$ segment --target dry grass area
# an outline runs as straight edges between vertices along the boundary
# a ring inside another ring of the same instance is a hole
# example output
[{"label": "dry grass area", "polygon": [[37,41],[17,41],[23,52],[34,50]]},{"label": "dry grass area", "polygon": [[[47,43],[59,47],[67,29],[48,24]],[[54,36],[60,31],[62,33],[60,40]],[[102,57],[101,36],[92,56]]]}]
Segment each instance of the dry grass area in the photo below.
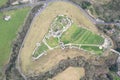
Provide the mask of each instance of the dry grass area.
[{"label": "dry grass area", "polygon": [[81,80],[79,79],[85,75],[85,71],[84,68],[70,67],[68,68],[64,71],[60,73],[51,80]]},{"label": "dry grass area", "polygon": [[65,2],[56,2],[52,3],[37,17],[36,18],[33,22],[31,26],[31,28],[28,35],[27,35],[24,43],[24,47],[22,48],[20,52],[21,66],[22,70],[25,74],[34,72],[37,73],[42,72],[49,69],[50,68],[54,65],[58,63],[61,60],[67,58],[67,56],[65,57],[64,55],[68,55],[72,57],[80,55],[83,55],[84,52],[74,50],[70,50],[66,52],[67,51],[63,51],[59,49],[48,52],[48,55],[46,56],[41,57],[39,60],[35,61],[32,60],[32,53],[36,46],[36,43],[41,41],[46,33],[47,33],[50,26],[50,25],[55,17],[60,14],[66,15],[71,18],[74,22],[74,23],[78,24],[83,25],[95,32],[98,32],[95,26],[84,16],[83,15],[79,9],[75,6],[72,5],[72,4]]},{"label": "dry grass area", "polygon": [[41,72],[44,72],[50,69],[54,66],[58,64],[61,60],[66,59],[69,57],[69,58],[73,58],[79,56],[83,56],[87,59],[91,57],[91,56],[86,53],[83,51],[76,49],[67,49],[63,50],[59,49],[55,49],[55,50],[50,51],[46,54],[48,55],[44,55],[38,60],[28,66],[27,67],[28,70],[26,71],[29,73],[33,71],[34,71],[34,74],[37,74]]}]

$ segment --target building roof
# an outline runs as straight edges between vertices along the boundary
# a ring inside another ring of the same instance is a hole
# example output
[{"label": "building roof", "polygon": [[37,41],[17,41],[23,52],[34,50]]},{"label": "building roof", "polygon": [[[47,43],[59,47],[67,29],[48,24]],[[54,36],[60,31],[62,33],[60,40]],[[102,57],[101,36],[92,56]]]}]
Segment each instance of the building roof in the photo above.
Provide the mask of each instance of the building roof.
[{"label": "building roof", "polygon": [[11,16],[5,16],[4,19],[5,21],[9,21],[11,18]]}]

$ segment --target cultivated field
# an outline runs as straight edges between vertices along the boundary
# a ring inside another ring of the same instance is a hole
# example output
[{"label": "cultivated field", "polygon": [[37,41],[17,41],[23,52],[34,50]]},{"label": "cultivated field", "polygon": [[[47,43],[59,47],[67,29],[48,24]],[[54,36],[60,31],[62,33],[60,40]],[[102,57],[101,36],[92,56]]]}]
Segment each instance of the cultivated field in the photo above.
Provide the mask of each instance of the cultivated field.
[{"label": "cultivated field", "polygon": [[91,32],[91,31],[86,29],[82,27],[77,26],[79,25],[74,24],[65,32],[64,32],[61,38],[62,42],[66,43],[65,44],[69,43],[80,44],[94,44],[98,45],[103,44],[104,40],[101,36],[96,34],[96,33]]},{"label": "cultivated field", "polygon": [[[0,15],[0,72],[4,65],[7,64],[8,60],[10,56],[12,46],[12,42],[15,38],[17,36],[18,30],[19,28],[20,30],[20,26],[21,28],[27,15],[30,10],[29,8],[24,8],[22,9],[14,10],[6,12],[1,12]],[[6,21],[3,19],[5,15],[10,15],[11,17],[12,18],[8,21]]]},{"label": "cultivated field", "polygon": [[80,45],[78,47],[79,49],[79,47],[92,53],[98,54],[102,54],[103,52],[103,50],[101,49],[99,49],[99,45],[102,45],[104,42],[104,38],[97,34],[93,32],[91,32],[91,31],[86,29],[82,27],[77,26],[79,25],[73,24],[69,29],[62,34],[61,39],[62,42],[67,45],[68,44],[70,44],[74,46],[75,45]]},{"label": "cultivated field", "polygon": [[[22,71],[26,74],[34,73],[36,74],[42,72],[43,72],[52,68],[52,66],[53,66],[60,62],[59,61],[63,59],[67,59],[69,57],[73,57],[83,55],[84,57],[85,53],[85,52],[78,50],[70,49],[72,50],[64,50],[58,49],[60,48],[47,52],[47,55],[43,55],[39,60],[35,61],[32,60],[32,54],[34,50],[36,47],[36,43],[41,42],[43,39],[45,35],[48,31],[50,27],[51,24],[57,15],[61,15],[62,14],[67,16],[75,23],[84,26],[89,29],[93,31],[94,32],[98,33],[97,29],[96,28],[81,12],[77,7],[72,5],[72,4],[65,2],[55,2],[53,3],[52,3],[37,17],[36,18],[33,22],[30,29],[29,33],[26,37],[26,39],[24,43],[24,47],[21,49],[20,54],[21,65]],[[57,44],[50,44],[49,40],[48,43],[53,46]],[[85,57],[87,57],[86,55]]]}]

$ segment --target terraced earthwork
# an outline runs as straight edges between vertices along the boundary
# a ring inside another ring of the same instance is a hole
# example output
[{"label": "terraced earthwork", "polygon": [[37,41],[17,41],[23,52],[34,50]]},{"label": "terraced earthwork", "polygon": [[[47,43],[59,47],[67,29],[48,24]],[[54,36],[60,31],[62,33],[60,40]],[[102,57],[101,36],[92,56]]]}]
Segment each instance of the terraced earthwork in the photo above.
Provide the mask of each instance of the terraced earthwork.
[{"label": "terraced earthwork", "polygon": [[[62,1],[57,1],[52,3],[51,3],[35,18],[34,19],[31,25],[31,27],[24,41],[24,47],[21,48],[20,57],[20,64],[22,72],[27,75],[31,74],[35,74],[36,75],[40,73],[45,72],[51,69],[62,60],[64,59],[77,57],[78,56],[83,56],[87,58],[89,57],[89,54],[87,53],[97,54],[101,54],[104,50],[104,49],[101,45],[103,44],[104,40],[104,39],[99,33],[95,25],[86,17],[85,16],[79,8],[70,3]],[[94,48],[89,48],[92,46]],[[94,51],[97,50],[97,52]]]},{"label": "terraced earthwork", "polygon": [[51,24],[50,28],[48,32],[43,39],[42,41],[43,42],[37,43],[41,45],[36,47],[34,52],[33,55],[34,59],[38,59],[40,57],[45,53],[47,53],[48,50],[52,50],[56,48],[60,48],[65,49],[66,46],[71,48],[75,48],[82,49],[89,52],[96,54],[101,54],[103,53],[103,49],[98,48],[104,43],[104,38],[97,34],[88,30],[81,26],[79,26],[73,22],[70,18],[65,15],[58,15],[53,21]]}]

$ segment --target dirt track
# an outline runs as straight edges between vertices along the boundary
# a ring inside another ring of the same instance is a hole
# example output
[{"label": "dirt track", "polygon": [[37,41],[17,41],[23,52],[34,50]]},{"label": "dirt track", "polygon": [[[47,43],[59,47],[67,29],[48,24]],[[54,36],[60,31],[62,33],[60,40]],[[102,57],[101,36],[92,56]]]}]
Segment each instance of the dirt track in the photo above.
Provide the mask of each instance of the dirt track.
[{"label": "dirt track", "polygon": [[57,64],[60,60],[65,59],[69,57],[73,57],[81,55],[86,56],[84,52],[82,51],[72,50],[64,51],[60,49],[55,50],[48,52],[48,55],[42,57],[38,60],[36,61],[32,61],[31,55],[33,51],[36,46],[36,43],[41,41],[42,40],[44,36],[47,32],[49,28],[50,24],[55,17],[60,14],[66,15],[71,18],[74,22],[78,24],[83,25],[88,28],[95,32],[97,32],[97,30],[95,26],[86,18],[83,15],[79,10],[78,8],[69,3],[63,2],[57,2],[49,4],[49,6],[34,20],[31,26],[31,28],[29,34],[28,34],[24,43],[24,47],[21,50],[20,55],[21,61],[21,65],[22,71],[26,74],[33,73],[35,72],[36,74],[42,72],[43,72],[49,69],[53,66]]}]

